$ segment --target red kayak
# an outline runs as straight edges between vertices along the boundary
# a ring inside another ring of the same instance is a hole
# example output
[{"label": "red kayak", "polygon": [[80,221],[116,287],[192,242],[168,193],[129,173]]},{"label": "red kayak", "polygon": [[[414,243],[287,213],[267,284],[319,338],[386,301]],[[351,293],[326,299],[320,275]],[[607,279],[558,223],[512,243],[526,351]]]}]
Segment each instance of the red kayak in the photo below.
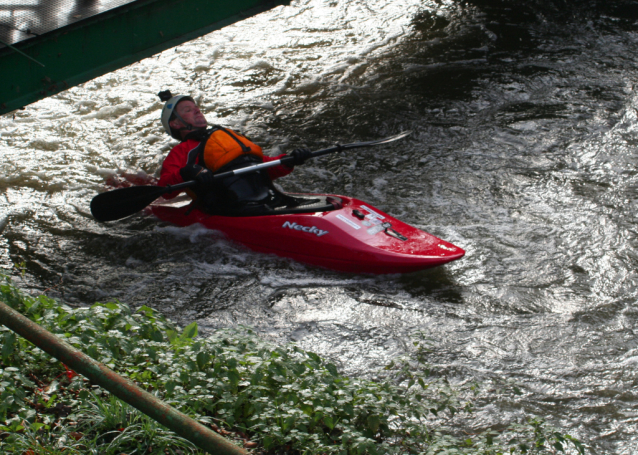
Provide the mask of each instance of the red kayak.
[{"label": "red kayak", "polygon": [[309,264],[344,272],[386,274],[413,272],[441,265],[461,258],[466,253],[463,249],[400,221],[360,200],[344,196],[290,194],[301,202],[294,208],[287,207],[268,214],[256,216],[231,216],[209,215],[184,202],[160,200],[149,207],[152,213],[160,219],[182,227],[198,223],[210,229],[221,231],[227,238],[242,244],[255,251],[274,254]]}]

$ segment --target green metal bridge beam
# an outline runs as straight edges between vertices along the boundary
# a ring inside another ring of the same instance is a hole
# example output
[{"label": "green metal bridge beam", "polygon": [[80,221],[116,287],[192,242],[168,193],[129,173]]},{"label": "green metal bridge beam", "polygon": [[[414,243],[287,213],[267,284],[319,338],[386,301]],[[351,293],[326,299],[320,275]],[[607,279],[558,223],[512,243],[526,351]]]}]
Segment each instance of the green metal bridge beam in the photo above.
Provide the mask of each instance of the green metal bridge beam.
[{"label": "green metal bridge beam", "polygon": [[280,5],[289,4],[289,0],[171,0],[138,0],[128,4],[30,39],[0,49],[0,114],[4,114],[84,82],[225,26]]}]

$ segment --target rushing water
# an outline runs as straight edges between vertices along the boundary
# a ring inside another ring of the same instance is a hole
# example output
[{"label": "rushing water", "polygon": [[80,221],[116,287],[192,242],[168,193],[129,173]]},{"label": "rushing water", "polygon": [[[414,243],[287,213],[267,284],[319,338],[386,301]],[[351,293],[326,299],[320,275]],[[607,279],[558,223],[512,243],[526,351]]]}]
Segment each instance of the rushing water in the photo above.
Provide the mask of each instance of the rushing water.
[{"label": "rushing water", "polygon": [[[484,427],[533,415],[545,416],[602,454],[638,454],[637,158],[638,132],[638,9],[634,2],[534,2],[390,0],[300,0],[195,40],[0,118],[0,231],[0,260],[3,267],[23,270],[20,286],[80,305],[116,298],[133,306],[152,305],[182,323],[197,320],[204,331],[247,323],[274,340],[298,342],[300,346],[334,358],[348,374],[369,374],[404,351],[409,332],[425,329],[437,342],[431,361],[459,380],[502,378],[516,381],[524,392],[519,397],[496,393],[479,403],[476,423]],[[319,148],[333,143],[375,139],[410,128],[415,133],[401,144],[316,159],[277,182],[288,191],[348,193],[467,250],[466,258],[440,268],[404,276],[345,275],[251,252],[201,228],[175,228],[144,215],[102,225],[91,218],[88,205],[110,174],[128,172],[155,175],[173,142],[161,130],[159,90],[194,94],[210,121],[241,129],[272,154],[302,145]]]}]

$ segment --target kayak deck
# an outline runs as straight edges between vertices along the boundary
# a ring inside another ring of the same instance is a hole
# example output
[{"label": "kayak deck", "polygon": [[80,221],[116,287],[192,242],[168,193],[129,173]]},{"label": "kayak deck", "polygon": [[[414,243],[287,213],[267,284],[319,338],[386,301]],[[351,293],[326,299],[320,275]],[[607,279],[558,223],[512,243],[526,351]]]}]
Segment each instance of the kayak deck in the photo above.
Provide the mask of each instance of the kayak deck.
[{"label": "kayak deck", "polygon": [[246,246],[255,251],[274,254],[309,264],[345,272],[384,274],[413,272],[441,265],[461,258],[466,253],[463,249],[398,220],[360,200],[344,196],[318,195],[298,195],[302,196],[336,198],[341,202],[341,207],[325,211],[306,213],[291,213],[241,217],[212,215],[190,207],[183,199],[170,201],[161,200],[150,207],[151,212],[160,219],[181,226],[187,226],[198,223],[210,229],[221,231],[230,239]]}]

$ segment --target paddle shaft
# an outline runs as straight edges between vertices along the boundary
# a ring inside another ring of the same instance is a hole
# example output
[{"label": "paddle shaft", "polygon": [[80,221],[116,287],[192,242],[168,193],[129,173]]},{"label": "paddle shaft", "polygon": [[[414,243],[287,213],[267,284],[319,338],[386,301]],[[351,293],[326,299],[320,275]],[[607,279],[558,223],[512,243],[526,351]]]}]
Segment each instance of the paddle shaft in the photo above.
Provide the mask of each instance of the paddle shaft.
[{"label": "paddle shaft", "polygon": [[[290,156],[286,156],[279,159],[258,164],[221,173],[214,175],[214,179],[221,179],[232,176],[255,172],[282,164],[291,167],[294,165],[294,157]],[[314,158],[332,153],[363,146],[356,144],[348,144],[346,145],[338,145],[325,149],[311,152],[310,158]],[[192,187],[197,185],[196,181],[193,180],[174,185],[169,185],[163,188],[165,189],[162,194],[171,192],[186,188]]]}]

